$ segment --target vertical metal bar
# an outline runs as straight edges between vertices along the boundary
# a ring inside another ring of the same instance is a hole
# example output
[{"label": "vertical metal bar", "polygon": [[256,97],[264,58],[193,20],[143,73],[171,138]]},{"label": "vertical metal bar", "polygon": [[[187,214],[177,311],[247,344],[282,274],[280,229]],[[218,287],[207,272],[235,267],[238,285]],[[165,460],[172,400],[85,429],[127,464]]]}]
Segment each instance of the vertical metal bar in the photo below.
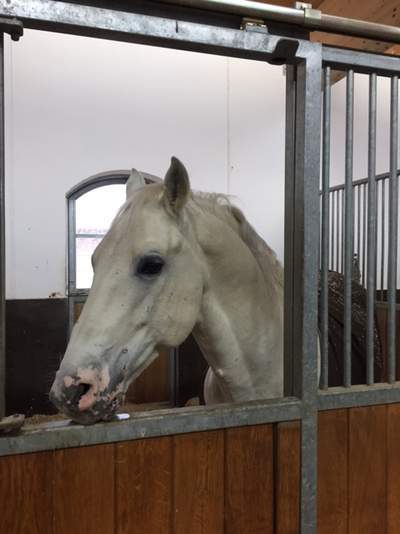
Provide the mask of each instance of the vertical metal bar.
[{"label": "vertical metal bar", "polygon": [[336,271],[340,273],[340,218],[340,196],[341,192],[339,189],[337,192],[337,206],[336,204],[337,211],[337,215],[336,219],[337,223],[336,232]]},{"label": "vertical metal bar", "polygon": [[294,242],[292,262],[294,275],[293,328],[293,347],[296,352],[294,358],[296,369],[299,361],[301,367],[299,373],[295,373],[294,388],[295,394],[301,397],[302,405],[301,446],[301,534],[316,534],[317,406],[318,392],[317,351],[318,313],[318,271],[319,225],[320,220],[319,207],[321,105],[321,49],[314,46],[306,53],[306,60],[297,64],[296,113],[296,145],[294,191]]},{"label": "vertical metal bar", "polygon": [[363,242],[362,253],[362,286],[365,287],[366,283],[366,261],[367,251],[366,251],[367,233],[367,184],[363,184],[363,200],[362,204],[363,208],[363,215],[362,219],[363,221],[363,225],[362,229],[363,235],[362,244]]},{"label": "vertical metal bar", "polygon": [[377,239],[377,206],[376,183],[376,128],[377,84],[377,78],[375,72],[369,76],[369,113],[368,136],[368,231],[367,254],[367,356],[366,379],[368,385],[374,384],[374,346],[375,342],[374,329],[376,282],[376,261]]},{"label": "vertical metal bar", "polygon": [[341,242],[340,246],[341,260],[341,273],[345,273],[344,272],[345,266],[344,268],[345,254],[344,248],[345,240],[345,189],[342,189],[341,192]]},{"label": "vertical metal bar", "polygon": [[352,304],[352,284],[353,262],[353,242],[354,238],[353,203],[353,123],[354,101],[354,71],[350,69],[347,73],[346,82],[346,127],[345,140],[346,144],[345,155],[345,228],[344,251],[344,387],[351,387],[351,336]]},{"label": "vertical metal bar", "polygon": [[390,161],[389,202],[389,233],[388,256],[388,380],[391,384],[395,381],[396,373],[396,302],[397,268],[397,247],[398,225],[398,184],[397,175],[398,153],[398,76],[393,76],[391,80],[391,98],[390,121]]},{"label": "vertical metal bar", "polygon": [[356,231],[357,239],[357,254],[358,262],[360,262],[361,258],[361,185],[356,185],[353,190],[357,192],[356,199],[357,197],[357,233]]},{"label": "vertical metal bar", "polygon": [[335,229],[334,225],[335,221],[334,219],[335,213],[335,206],[334,202],[335,196],[334,192],[331,192],[330,195],[330,261],[329,265],[331,270],[334,270],[334,241]]},{"label": "vertical metal bar", "polygon": [[294,223],[295,197],[294,184],[295,176],[296,108],[296,68],[291,65],[287,65],[286,70],[286,114],[285,137],[285,225],[284,234],[285,232],[284,262],[284,392],[285,396],[290,396],[294,394],[294,373],[293,358],[294,354],[293,339],[293,323],[294,319],[292,306],[294,297],[293,261],[294,249]]},{"label": "vertical metal bar", "polygon": [[328,291],[329,247],[329,192],[330,170],[330,142],[331,120],[331,70],[329,66],[324,69],[323,113],[323,137],[322,160],[322,218],[321,241],[321,269],[320,286],[321,304],[320,308],[321,312],[321,387],[324,389],[328,388]]},{"label": "vertical metal bar", "polygon": [[381,207],[381,255],[381,301],[384,301],[384,284],[385,262],[385,245],[386,223],[385,217],[386,215],[386,211],[385,207],[386,201],[386,180],[382,180],[382,184]]},{"label": "vertical metal bar", "polygon": [[6,345],[5,341],[6,331],[6,264],[5,257],[6,253],[5,242],[6,238],[5,231],[5,158],[4,103],[4,34],[0,32],[0,418],[4,416],[6,412],[6,399],[5,395],[6,381],[5,373],[6,371]]}]

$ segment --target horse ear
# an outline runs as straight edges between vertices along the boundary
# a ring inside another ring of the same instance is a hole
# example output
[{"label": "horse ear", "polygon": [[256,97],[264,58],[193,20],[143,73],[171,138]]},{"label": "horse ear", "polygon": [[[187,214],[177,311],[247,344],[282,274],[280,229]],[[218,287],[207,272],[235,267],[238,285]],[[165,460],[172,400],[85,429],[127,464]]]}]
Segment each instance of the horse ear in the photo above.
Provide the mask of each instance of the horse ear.
[{"label": "horse ear", "polygon": [[132,169],[131,173],[126,183],[126,195],[127,199],[130,196],[134,189],[145,185],[145,180],[143,176],[140,172],[135,169]]},{"label": "horse ear", "polygon": [[180,160],[175,157],[172,157],[170,166],[166,174],[164,181],[164,197],[167,203],[175,212],[179,212],[188,200],[190,193],[190,184],[187,170]]}]

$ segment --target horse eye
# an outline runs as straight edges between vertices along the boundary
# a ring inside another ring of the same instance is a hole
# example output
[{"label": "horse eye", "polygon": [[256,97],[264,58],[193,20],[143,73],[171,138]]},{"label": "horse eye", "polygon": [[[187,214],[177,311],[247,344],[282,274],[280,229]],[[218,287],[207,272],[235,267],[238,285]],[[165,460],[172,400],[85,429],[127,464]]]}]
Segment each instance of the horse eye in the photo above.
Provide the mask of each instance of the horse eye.
[{"label": "horse eye", "polygon": [[164,261],[161,257],[157,256],[147,256],[140,259],[136,269],[136,274],[143,276],[155,276],[159,274],[162,270],[164,265]]}]

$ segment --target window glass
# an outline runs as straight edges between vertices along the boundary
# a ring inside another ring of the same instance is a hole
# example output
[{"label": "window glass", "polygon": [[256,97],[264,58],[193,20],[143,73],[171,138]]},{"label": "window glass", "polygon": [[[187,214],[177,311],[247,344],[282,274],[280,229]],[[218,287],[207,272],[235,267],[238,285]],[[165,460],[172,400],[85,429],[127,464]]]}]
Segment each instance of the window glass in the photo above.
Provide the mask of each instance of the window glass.
[{"label": "window glass", "polygon": [[76,249],[76,289],[85,289],[90,288],[92,283],[93,273],[91,262],[91,255],[107,231],[120,207],[125,202],[125,185],[119,184],[112,184],[97,188],[83,195],[76,200],[75,208],[76,226],[76,237],[75,241]]}]

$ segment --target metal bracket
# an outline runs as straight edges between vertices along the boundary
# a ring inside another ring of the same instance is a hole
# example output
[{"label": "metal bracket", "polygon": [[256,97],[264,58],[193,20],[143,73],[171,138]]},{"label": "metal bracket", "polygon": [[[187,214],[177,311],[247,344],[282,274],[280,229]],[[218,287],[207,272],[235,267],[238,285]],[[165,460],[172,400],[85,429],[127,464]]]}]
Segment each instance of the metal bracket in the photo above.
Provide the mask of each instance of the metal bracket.
[{"label": "metal bracket", "polygon": [[8,18],[0,17],[0,33],[6,33],[10,35],[13,41],[18,41],[23,35],[23,25],[21,21],[16,18]]},{"label": "metal bracket", "polygon": [[276,65],[284,65],[290,60],[294,58],[296,54],[299,47],[299,42],[295,40],[282,38],[277,43],[274,51],[268,63]]},{"label": "metal bracket", "polygon": [[254,31],[264,33],[268,33],[268,29],[264,21],[265,20],[246,17],[245,16],[242,20],[241,24],[240,29],[246,31]]},{"label": "metal bracket", "polygon": [[311,3],[301,2],[295,2],[295,8],[304,12],[304,25],[307,27],[313,27],[318,26],[322,18],[322,11],[313,8]]}]

